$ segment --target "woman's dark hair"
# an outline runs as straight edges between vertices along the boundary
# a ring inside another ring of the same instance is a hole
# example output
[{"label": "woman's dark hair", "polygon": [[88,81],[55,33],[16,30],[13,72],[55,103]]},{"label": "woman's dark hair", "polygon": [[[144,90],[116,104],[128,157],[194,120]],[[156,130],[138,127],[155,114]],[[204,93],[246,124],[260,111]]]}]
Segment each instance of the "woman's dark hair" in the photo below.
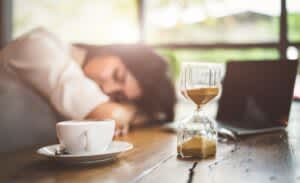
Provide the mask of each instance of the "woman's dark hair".
[{"label": "woman's dark hair", "polygon": [[137,80],[142,90],[142,96],[136,103],[140,110],[149,116],[153,120],[157,122],[165,122],[173,120],[174,116],[174,108],[176,101],[176,97],[173,84],[171,80],[168,75],[168,65],[165,59],[159,55],[151,48],[147,46],[139,44],[132,44],[130,45],[112,45],[102,46],[80,45],[75,45],[87,50],[86,62],[94,57],[111,55],[118,56],[122,60],[124,64]]}]

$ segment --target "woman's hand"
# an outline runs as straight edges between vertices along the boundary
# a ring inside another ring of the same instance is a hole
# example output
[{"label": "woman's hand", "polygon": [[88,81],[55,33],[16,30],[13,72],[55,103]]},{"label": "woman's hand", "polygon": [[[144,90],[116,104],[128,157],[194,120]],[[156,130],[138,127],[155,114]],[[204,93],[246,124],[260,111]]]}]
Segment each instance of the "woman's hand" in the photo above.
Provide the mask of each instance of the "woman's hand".
[{"label": "woman's hand", "polygon": [[99,120],[110,119],[114,119],[116,122],[115,136],[120,136],[124,135],[128,133],[131,120],[133,119],[136,112],[136,108],[132,105],[128,104],[122,104],[114,102],[107,102],[105,103],[100,105],[95,108],[86,118],[87,119],[95,119]]},{"label": "woman's hand", "polygon": [[116,107],[113,109],[112,110],[112,119],[115,119],[116,123],[115,136],[121,136],[127,134],[129,130],[130,124],[136,112],[136,110],[134,106],[127,104],[121,104],[121,106]]}]

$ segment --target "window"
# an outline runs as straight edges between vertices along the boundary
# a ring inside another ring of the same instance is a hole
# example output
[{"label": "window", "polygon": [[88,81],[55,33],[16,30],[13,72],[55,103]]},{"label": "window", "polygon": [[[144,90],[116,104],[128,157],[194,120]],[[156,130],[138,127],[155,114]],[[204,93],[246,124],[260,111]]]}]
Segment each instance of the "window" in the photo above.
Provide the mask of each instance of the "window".
[{"label": "window", "polygon": [[263,59],[270,60],[274,60],[279,58],[278,51],[275,49],[259,48],[255,48],[253,49],[220,49],[198,50],[193,50],[185,49],[174,51],[174,53],[176,57],[179,61],[196,61],[215,62],[223,63],[231,60],[259,60]]},{"label": "window", "polygon": [[146,20],[147,42],[152,43],[203,43],[245,43],[274,42],[279,40],[279,26],[280,4],[280,0],[253,0],[249,1],[237,0],[205,0],[201,1],[185,0],[180,1],[164,0],[153,0],[149,1],[146,1]]},{"label": "window", "polygon": [[[294,51],[300,49],[300,0],[253,0],[249,1],[241,0],[113,0],[109,1],[103,0],[62,0],[58,1],[52,0],[13,0],[13,38],[37,26],[41,25],[53,32],[58,34],[63,39],[74,42],[84,42],[94,44],[127,43],[135,43],[141,40],[152,46],[165,49],[171,48],[181,61],[195,59],[214,61],[222,61],[233,59],[275,59],[288,57],[299,58],[299,53]],[[287,25],[288,31],[280,35],[280,30],[284,30],[285,25],[283,16],[282,5],[286,4],[287,10]],[[284,40],[286,35],[289,41]],[[285,52],[287,48],[291,51]],[[278,49],[283,46],[283,49]]]},{"label": "window", "polygon": [[97,44],[118,43],[130,43],[138,41],[138,33],[136,4],[136,0],[83,0],[32,0],[14,0],[13,5],[13,38],[17,37],[21,34],[37,26],[43,26],[57,34],[63,39],[74,42],[84,42]]},{"label": "window", "polygon": [[300,1],[298,0],[287,0],[288,19],[288,35],[289,41],[293,41],[292,42],[296,41],[300,42]]}]

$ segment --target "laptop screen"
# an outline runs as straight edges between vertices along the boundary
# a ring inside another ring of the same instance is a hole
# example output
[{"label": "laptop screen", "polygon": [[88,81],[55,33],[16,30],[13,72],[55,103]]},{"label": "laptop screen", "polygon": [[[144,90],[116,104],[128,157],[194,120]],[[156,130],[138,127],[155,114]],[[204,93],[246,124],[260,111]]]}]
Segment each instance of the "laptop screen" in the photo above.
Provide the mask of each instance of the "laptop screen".
[{"label": "laptop screen", "polygon": [[278,126],[287,126],[290,108],[293,95],[293,91],[298,62],[294,61],[279,62],[279,61],[245,61],[241,62],[228,62],[225,77],[223,84],[223,89],[218,108],[217,120],[225,124],[241,128],[253,129],[270,128]]}]

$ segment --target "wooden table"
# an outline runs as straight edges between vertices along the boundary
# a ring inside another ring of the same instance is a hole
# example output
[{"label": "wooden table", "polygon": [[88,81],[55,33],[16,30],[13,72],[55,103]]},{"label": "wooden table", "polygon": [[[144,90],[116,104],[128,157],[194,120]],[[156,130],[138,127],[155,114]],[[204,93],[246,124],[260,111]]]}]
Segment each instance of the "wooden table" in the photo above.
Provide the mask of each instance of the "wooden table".
[{"label": "wooden table", "polygon": [[159,127],[155,127],[133,131],[127,136],[120,139],[134,143],[135,149],[123,154],[115,162],[100,165],[78,166],[70,166],[53,163],[46,160],[35,153],[37,146],[14,153],[2,153],[0,160],[0,183],[17,183],[21,182],[36,183],[55,183],[59,182],[66,183],[97,183],[101,182],[110,183],[116,182],[125,183],[146,182],[144,183],[160,182],[165,183],[169,182],[174,183],[203,182],[207,183],[226,182],[264,182],[300,182],[300,103],[293,103],[289,127],[284,131],[260,135],[244,137],[237,142],[224,144],[219,143],[216,158],[212,158],[207,160],[191,160],[187,161],[178,159],[176,155],[176,135],[161,131]]}]

